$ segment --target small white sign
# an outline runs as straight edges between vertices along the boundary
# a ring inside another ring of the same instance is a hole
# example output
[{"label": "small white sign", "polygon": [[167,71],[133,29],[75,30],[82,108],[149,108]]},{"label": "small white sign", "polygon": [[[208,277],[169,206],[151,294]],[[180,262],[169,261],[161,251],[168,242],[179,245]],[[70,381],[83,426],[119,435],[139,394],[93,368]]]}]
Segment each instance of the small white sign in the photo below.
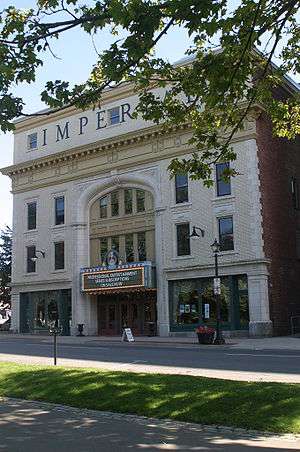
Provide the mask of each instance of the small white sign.
[{"label": "small white sign", "polygon": [[207,303],[205,303],[204,306],[204,317],[205,319],[209,319],[210,315],[210,305]]},{"label": "small white sign", "polygon": [[221,282],[220,278],[214,278],[214,294],[216,295],[220,295],[221,293]]},{"label": "small white sign", "polygon": [[135,341],[132,333],[131,328],[125,328],[122,335],[122,341],[133,342]]}]

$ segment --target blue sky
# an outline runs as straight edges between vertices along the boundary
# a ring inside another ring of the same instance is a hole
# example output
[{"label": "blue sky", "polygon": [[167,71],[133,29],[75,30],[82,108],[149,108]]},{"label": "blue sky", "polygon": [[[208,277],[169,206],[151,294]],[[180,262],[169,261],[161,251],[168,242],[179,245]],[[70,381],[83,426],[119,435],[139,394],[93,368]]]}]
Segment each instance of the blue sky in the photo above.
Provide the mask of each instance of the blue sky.
[{"label": "blue sky", "polygon": [[[63,39],[53,41],[53,45],[52,49],[59,59],[55,59],[51,54],[44,57],[44,66],[38,71],[36,83],[29,85],[17,86],[15,92],[24,98],[26,105],[26,109],[29,113],[44,107],[40,100],[39,93],[43,88],[47,80],[58,79],[67,80],[72,83],[76,82],[80,82],[86,79],[92,66],[96,59],[96,53],[90,38],[81,31],[73,30],[65,33]],[[168,59],[173,62],[183,57],[185,50],[189,47],[190,42],[185,31],[177,28],[162,41],[157,51],[157,55]],[[6,224],[11,225],[12,221],[12,196],[10,193],[10,179],[0,174],[0,193],[1,197],[0,208],[0,229]],[[13,133],[4,134],[0,131],[0,168],[12,164],[13,146]],[[112,37],[109,30],[105,30],[95,38],[96,47],[98,51],[105,49],[112,41]],[[27,9],[34,6],[34,0],[1,0],[1,9],[13,4],[18,8],[22,8]]]}]

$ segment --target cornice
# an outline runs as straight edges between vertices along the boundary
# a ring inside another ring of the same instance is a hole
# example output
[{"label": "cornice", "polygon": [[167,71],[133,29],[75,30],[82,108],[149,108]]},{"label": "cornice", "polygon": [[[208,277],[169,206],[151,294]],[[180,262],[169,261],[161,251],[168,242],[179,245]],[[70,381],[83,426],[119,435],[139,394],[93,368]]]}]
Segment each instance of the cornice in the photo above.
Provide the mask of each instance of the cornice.
[{"label": "cornice", "polygon": [[52,167],[61,162],[68,162],[99,153],[141,143],[164,135],[182,130],[187,130],[191,129],[191,125],[186,123],[181,125],[164,128],[160,126],[154,126],[144,129],[140,132],[134,132],[121,135],[112,139],[105,140],[84,146],[77,147],[57,153],[6,167],[1,169],[1,173],[10,177],[31,172],[34,170],[47,167]]}]

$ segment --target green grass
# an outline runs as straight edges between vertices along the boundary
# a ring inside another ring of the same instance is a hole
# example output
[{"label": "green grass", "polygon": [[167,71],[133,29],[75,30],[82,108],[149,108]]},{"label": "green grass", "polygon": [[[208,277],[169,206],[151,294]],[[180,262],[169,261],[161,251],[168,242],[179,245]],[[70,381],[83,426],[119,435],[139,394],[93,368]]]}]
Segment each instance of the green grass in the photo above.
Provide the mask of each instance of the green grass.
[{"label": "green grass", "polygon": [[241,382],[188,376],[133,373],[102,371],[91,369],[75,369],[71,368],[21,365],[9,363],[0,363],[0,396],[5,396],[57,403],[76,407],[135,414],[159,418],[166,418],[199,423],[224,425],[266,431],[285,433],[300,433],[300,385],[296,384]]}]

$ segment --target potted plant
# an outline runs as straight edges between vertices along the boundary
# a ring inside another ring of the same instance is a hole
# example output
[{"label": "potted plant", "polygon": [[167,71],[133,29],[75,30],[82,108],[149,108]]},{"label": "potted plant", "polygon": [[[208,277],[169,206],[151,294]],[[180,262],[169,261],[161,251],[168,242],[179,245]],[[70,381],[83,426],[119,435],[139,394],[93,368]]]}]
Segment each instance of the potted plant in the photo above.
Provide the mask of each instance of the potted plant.
[{"label": "potted plant", "polygon": [[198,342],[202,344],[213,344],[216,330],[214,328],[205,326],[198,326],[195,331],[196,331],[198,338]]}]

